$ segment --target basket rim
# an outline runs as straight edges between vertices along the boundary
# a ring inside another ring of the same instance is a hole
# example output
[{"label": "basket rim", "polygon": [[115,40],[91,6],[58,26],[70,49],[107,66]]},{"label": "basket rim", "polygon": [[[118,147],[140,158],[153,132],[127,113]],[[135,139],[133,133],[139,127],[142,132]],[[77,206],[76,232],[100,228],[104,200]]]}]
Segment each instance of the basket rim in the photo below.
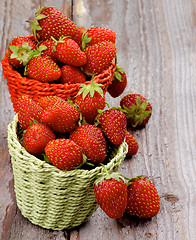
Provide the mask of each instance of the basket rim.
[{"label": "basket rim", "polygon": [[[57,176],[65,177],[79,175],[92,175],[101,173],[103,170],[103,166],[98,166],[90,170],[80,169],[75,169],[68,171],[59,169],[55,166],[51,165],[46,162],[27,152],[23,146],[19,142],[17,134],[18,114],[15,114],[13,120],[13,121],[8,124],[8,143],[9,153],[10,151],[10,145],[9,143],[14,141],[21,154],[27,158],[32,168],[32,173],[35,169],[36,172],[53,172],[54,175],[59,175]],[[116,155],[105,165],[108,171],[110,171],[118,160],[117,158],[122,156],[122,155],[126,156],[126,154],[128,151],[128,146],[124,139],[123,143],[117,148],[117,150]],[[122,161],[119,165],[119,166],[123,163],[124,157]],[[10,155],[12,156],[11,152]]]}]

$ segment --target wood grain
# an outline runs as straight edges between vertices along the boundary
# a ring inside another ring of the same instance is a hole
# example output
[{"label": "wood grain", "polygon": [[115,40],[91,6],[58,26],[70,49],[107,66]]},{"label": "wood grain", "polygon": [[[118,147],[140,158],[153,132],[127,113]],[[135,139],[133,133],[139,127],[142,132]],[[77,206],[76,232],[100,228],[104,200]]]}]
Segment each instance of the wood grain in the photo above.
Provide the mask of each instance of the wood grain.
[{"label": "wood grain", "polygon": [[13,37],[28,34],[31,28],[25,21],[33,18],[39,4],[48,6],[52,5],[64,12],[75,21],[77,25],[86,27],[97,26],[112,28],[117,33],[117,56],[118,64],[122,66],[127,73],[128,81],[128,86],[121,97],[113,99],[107,93],[107,100],[111,106],[118,106],[121,98],[128,93],[139,93],[149,99],[153,107],[153,113],[148,125],[144,129],[131,131],[139,143],[139,152],[133,157],[125,160],[120,170],[125,176],[130,177],[145,174],[153,181],[161,197],[161,210],[157,216],[149,220],[139,220],[124,214],[123,218],[119,220],[109,219],[100,208],[94,214],[88,222],[70,231],[49,231],[33,225],[21,215],[16,205],[13,187],[13,176],[7,146],[6,131],[7,125],[14,115],[6,83],[1,72],[0,91],[0,113],[1,118],[0,129],[1,133],[0,140],[0,239],[18,240],[35,239],[50,239],[93,240],[106,239],[141,240],[145,239],[172,240],[181,240],[194,239],[196,234],[195,226],[196,218],[196,165],[195,161],[196,151],[196,99],[196,11],[196,4],[194,0],[165,0],[99,1],[77,0],[69,1],[5,0],[1,0],[0,7],[0,30],[1,59],[4,55],[4,51]]}]

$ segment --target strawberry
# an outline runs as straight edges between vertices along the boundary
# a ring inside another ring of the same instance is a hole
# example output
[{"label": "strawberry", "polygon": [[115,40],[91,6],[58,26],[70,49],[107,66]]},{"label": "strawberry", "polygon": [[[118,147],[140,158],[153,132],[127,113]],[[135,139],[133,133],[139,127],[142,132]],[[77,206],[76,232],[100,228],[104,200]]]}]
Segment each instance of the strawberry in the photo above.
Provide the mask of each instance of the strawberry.
[{"label": "strawberry", "polygon": [[70,134],[69,139],[73,140],[75,142],[80,146],[81,146],[87,158],[88,158],[94,163],[98,163],[103,162],[106,156],[106,141],[101,130],[97,127],[95,125],[87,124],[82,124],[82,125],[76,128],[75,131]]},{"label": "strawberry", "polygon": [[55,139],[55,135],[53,131],[48,127],[45,125],[41,123],[34,123],[28,127],[23,136],[23,146],[29,153],[34,155],[37,156],[41,156],[43,153],[44,155],[45,148],[48,142],[54,139]]},{"label": "strawberry", "polygon": [[100,115],[98,115],[97,119],[100,125],[102,130],[105,135],[109,140],[111,142],[116,145],[120,145],[123,141],[125,138],[127,126],[127,123],[125,115],[120,109],[116,108],[105,109]]},{"label": "strawberry", "polygon": [[77,126],[77,122],[79,119],[79,112],[77,109],[77,108],[67,101],[63,100],[64,101],[59,101],[57,100],[55,104],[51,104],[43,110],[40,119],[41,117],[42,122],[46,124],[48,126],[54,131],[60,133],[67,133],[73,131]]},{"label": "strawberry", "polygon": [[57,61],[57,59],[55,53],[55,41],[51,39],[47,39],[49,40],[45,40],[41,42],[38,45],[38,49],[41,46],[46,46],[47,48],[41,52],[41,55],[44,56],[48,56],[54,60],[56,63]]},{"label": "strawberry", "polygon": [[145,98],[139,94],[128,94],[122,98],[120,102],[120,106],[125,110],[127,111],[126,116],[128,123],[129,124],[133,127],[144,127],[148,122],[151,116],[152,111],[152,107],[149,101]]},{"label": "strawberry", "polygon": [[73,39],[65,37],[61,37],[57,42],[53,37],[52,39],[55,41],[56,41],[56,50],[55,54],[57,59],[62,63],[71,65],[76,66],[84,66],[82,65],[86,64],[87,58],[85,53],[81,50],[79,46]]},{"label": "strawberry", "polygon": [[114,76],[112,82],[112,84],[110,84],[107,90],[112,97],[115,98],[121,95],[124,91],[127,85],[127,79],[126,74],[122,68],[118,65],[116,65],[116,71],[114,72]]},{"label": "strawberry", "polygon": [[95,197],[97,202],[101,208],[110,218],[117,219],[121,218],[126,208],[127,202],[127,185],[124,180],[124,179],[119,173],[115,172],[111,174],[106,174],[100,178],[95,181],[94,186],[94,191]]},{"label": "strawberry", "polygon": [[53,140],[49,142],[46,146],[45,151],[45,153],[50,162],[55,166],[60,169],[65,170],[71,170],[75,168],[77,166],[83,163],[83,155],[82,148],[79,146],[73,141],[69,139],[62,139],[58,138],[60,139]]},{"label": "strawberry", "polygon": [[34,41],[29,38],[20,36],[15,38],[9,43],[8,50],[8,60],[11,65],[16,68],[19,68],[26,65],[30,59],[34,49],[36,48],[36,45]]},{"label": "strawberry", "polygon": [[138,152],[139,146],[136,140],[131,134],[130,132],[126,131],[126,136],[125,134],[126,139],[125,140],[128,145],[128,151],[127,156],[132,156],[136,154]]},{"label": "strawberry", "polygon": [[115,57],[116,53],[116,47],[112,42],[104,41],[105,42],[100,42],[91,46],[87,47],[84,51],[87,57],[87,62],[84,66],[83,68],[84,72],[88,75],[91,75],[100,74],[101,72],[109,67],[112,61]]},{"label": "strawberry", "polygon": [[160,208],[160,198],[155,187],[150,180],[144,177],[139,176],[130,180],[128,183],[127,194],[127,205],[126,209],[129,214],[132,215],[138,216],[140,218],[150,218],[154,216],[159,212]]},{"label": "strawberry", "polygon": [[82,84],[80,90],[76,96],[75,101],[74,99],[75,104],[79,107],[80,111],[87,122],[93,124],[95,119],[98,114],[98,109],[104,109],[105,107],[105,97],[102,89],[103,85],[92,81],[94,80],[92,79],[89,85]]},{"label": "strawberry", "polygon": [[92,27],[83,32],[82,39],[82,47],[83,51],[86,47],[99,43],[100,42],[106,41],[110,41],[115,44],[116,38],[116,33],[112,30],[107,28],[97,27]]},{"label": "strawberry", "polygon": [[68,65],[64,65],[61,69],[62,74],[60,79],[60,83],[65,84],[63,83],[73,84],[78,83],[82,83],[86,81],[86,78],[83,72],[78,68],[74,66]]},{"label": "strawberry", "polygon": [[61,12],[55,8],[53,7],[41,7],[35,14],[35,20],[31,21],[29,21],[32,25],[32,26],[31,30],[35,37],[36,38],[40,41],[46,40],[51,38],[52,35],[57,40],[62,36],[68,36],[75,40],[76,42],[80,41],[79,36],[79,31],[77,27],[73,21],[72,21]]},{"label": "strawberry", "polygon": [[27,74],[29,78],[32,78],[37,80],[41,82],[49,82],[54,81],[61,77],[61,71],[57,64],[56,64],[54,60],[47,56],[36,56],[38,57],[33,57],[29,62],[26,69],[26,76]]},{"label": "strawberry", "polygon": [[26,95],[21,95],[23,96],[20,96],[17,102],[17,110],[16,110],[18,114],[18,119],[19,123],[23,130],[27,129],[30,124],[33,120],[40,121],[40,119],[41,113],[43,109],[41,108],[39,104],[38,104],[30,97]]},{"label": "strawberry", "polygon": [[40,106],[44,109],[50,105],[52,105],[56,103],[58,101],[64,101],[61,97],[55,96],[44,96],[40,97],[40,98],[38,102]]}]

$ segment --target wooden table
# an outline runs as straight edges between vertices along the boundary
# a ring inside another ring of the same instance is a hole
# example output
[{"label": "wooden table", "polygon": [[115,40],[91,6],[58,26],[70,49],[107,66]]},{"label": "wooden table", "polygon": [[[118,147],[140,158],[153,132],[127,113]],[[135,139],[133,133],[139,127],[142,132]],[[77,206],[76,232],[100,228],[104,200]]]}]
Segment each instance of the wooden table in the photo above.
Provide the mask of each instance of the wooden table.
[{"label": "wooden table", "polygon": [[[161,199],[161,208],[158,215],[149,220],[139,220],[126,215],[120,220],[109,219],[100,208],[94,214],[89,221],[81,226],[69,231],[55,231],[43,229],[32,224],[22,216],[16,204],[13,186],[13,176],[7,144],[7,124],[12,120],[14,113],[6,82],[3,78],[2,67],[1,71],[0,92],[0,219],[0,240],[47,240],[51,239],[92,240],[100,239],[125,240],[153,239],[164,240],[191,240],[196,239],[196,156],[196,99],[196,0],[140,0],[122,1],[78,0],[71,1],[61,0],[56,1],[48,0],[0,0],[0,34],[1,60],[8,43],[15,37],[20,35],[24,36],[30,34],[30,25],[25,21],[33,18],[39,4],[43,6],[53,6],[64,12],[69,17],[73,19],[77,25],[88,27],[95,26],[107,27],[113,29],[117,35],[117,50],[118,62],[126,71],[128,78],[128,85],[123,95],[130,93],[139,93],[149,99],[153,107],[153,113],[148,125],[143,129],[132,132],[138,142],[140,147],[137,155],[126,159],[120,169],[121,173],[129,177],[145,174],[149,176],[157,188]],[[122,96],[113,100],[108,94],[107,101],[113,106],[118,106]]]}]

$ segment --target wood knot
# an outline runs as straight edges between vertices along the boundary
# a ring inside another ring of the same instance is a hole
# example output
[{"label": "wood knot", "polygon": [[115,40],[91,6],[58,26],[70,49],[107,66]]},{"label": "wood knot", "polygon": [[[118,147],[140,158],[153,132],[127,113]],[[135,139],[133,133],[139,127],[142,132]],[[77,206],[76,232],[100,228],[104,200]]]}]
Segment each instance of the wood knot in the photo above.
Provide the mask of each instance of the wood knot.
[{"label": "wood knot", "polygon": [[176,203],[179,199],[178,197],[173,194],[168,194],[170,193],[166,194],[165,194],[164,198],[167,202],[168,201],[172,203]]}]

